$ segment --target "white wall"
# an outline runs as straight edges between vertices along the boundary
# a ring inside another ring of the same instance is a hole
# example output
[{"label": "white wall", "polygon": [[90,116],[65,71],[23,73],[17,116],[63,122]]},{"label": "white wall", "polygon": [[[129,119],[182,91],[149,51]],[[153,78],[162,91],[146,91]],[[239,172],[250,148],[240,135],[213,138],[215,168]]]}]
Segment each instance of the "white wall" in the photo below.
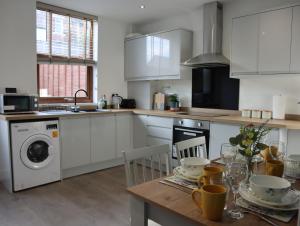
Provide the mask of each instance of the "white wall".
[{"label": "white wall", "polygon": [[[269,76],[262,79],[244,79],[240,80],[240,109],[249,108],[267,109],[272,110],[272,96],[278,94],[287,95],[287,107],[286,112],[293,114],[300,114],[298,105],[297,104],[300,100],[300,93],[299,89],[300,81],[300,77],[280,76],[276,76],[269,77]],[[223,38],[223,54],[229,58],[230,58],[230,47],[232,18],[238,16],[249,14],[254,12],[266,10],[275,7],[296,3],[300,3],[299,0],[250,0],[252,1],[244,0],[234,0],[225,4],[224,3]]]},{"label": "white wall", "polygon": [[98,36],[99,41],[98,58],[98,97],[100,97],[104,94],[110,98],[112,93],[117,93],[123,97],[127,97],[127,85],[124,79],[124,41],[126,34],[130,33],[131,26],[122,22],[113,20],[107,18],[99,17]]},{"label": "white wall", "polygon": [[27,92],[33,94],[37,94],[36,55],[35,32],[36,20],[35,18],[36,0],[28,0],[24,1],[20,0],[1,0],[0,3],[0,84],[1,92],[4,87],[16,87],[21,92]]}]

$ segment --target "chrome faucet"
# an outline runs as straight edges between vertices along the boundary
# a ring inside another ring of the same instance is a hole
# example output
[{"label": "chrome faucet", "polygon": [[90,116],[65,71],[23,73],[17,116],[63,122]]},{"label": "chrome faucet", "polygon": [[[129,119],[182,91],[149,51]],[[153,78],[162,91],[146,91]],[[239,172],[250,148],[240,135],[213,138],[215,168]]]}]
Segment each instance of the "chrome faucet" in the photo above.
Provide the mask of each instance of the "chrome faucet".
[{"label": "chrome faucet", "polygon": [[77,106],[77,93],[81,91],[84,92],[85,92],[85,93],[87,97],[88,95],[87,91],[83,89],[80,89],[76,91],[74,97],[74,106],[71,107],[71,111],[75,112],[79,112],[80,108],[81,107]]}]

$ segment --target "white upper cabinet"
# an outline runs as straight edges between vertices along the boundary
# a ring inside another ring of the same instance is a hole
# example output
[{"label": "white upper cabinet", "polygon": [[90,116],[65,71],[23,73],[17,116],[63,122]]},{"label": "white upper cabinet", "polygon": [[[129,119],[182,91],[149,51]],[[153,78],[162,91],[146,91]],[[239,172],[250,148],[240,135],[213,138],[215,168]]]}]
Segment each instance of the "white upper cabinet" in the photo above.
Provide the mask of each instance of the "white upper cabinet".
[{"label": "white upper cabinet", "polygon": [[231,74],[240,73],[258,72],[258,47],[257,49],[258,43],[258,39],[259,19],[258,15],[247,16],[233,19],[232,42],[231,57]]},{"label": "white upper cabinet", "polygon": [[291,56],[291,72],[294,72],[299,73],[300,71],[300,6],[298,6],[293,8],[293,12],[292,33],[292,37]]},{"label": "white upper cabinet", "polygon": [[180,72],[180,63],[179,65],[180,59],[180,30],[177,30],[169,32],[163,33],[159,36],[161,45],[160,51],[160,55],[159,74],[162,76],[178,75]]},{"label": "white upper cabinet", "polygon": [[237,77],[245,75],[283,74],[293,73],[295,71],[300,71],[299,61],[300,57],[300,11],[299,7],[289,7],[287,8],[277,9],[242,17],[234,18],[232,24],[231,57],[231,77]]},{"label": "white upper cabinet", "polygon": [[138,80],[179,79],[191,75],[191,70],[182,70],[180,64],[192,56],[192,32],[184,30],[179,29],[171,31],[148,35],[132,39],[125,40],[125,80]]},{"label": "white upper cabinet", "polygon": [[158,76],[159,72],[159,63],[160,45],[160,41],[159,37],[149,36],[144,36],[139,38],[126,41],[125,44],[125,75],[127,80],[135,80],[141,77],[145,77]]},{"label": "white upper cabinet", "polygon": [[290,62],[291,38],[292,8],[288,8],[286,9],[282,9],[260,14],[260,22],[259,45],[259,71],[262,72],[288,73],[290,69]]}]

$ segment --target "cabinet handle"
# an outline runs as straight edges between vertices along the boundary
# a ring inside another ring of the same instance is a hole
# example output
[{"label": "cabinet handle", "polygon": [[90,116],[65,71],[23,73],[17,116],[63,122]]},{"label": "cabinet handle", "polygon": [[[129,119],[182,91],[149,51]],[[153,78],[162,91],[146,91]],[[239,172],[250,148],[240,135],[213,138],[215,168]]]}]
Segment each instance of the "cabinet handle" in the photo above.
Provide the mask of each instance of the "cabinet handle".
[{"label": "cabinet handle", "polygon": [[183,134],[185,135],[192,136],[196,137],[197,135],[194,133],[184,132]]}]

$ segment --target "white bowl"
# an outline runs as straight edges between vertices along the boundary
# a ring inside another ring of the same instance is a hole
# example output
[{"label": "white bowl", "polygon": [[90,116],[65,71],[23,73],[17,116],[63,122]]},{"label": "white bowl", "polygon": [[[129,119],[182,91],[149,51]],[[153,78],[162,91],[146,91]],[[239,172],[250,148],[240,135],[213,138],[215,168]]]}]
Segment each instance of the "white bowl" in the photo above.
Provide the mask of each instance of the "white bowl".
[{"label": "white bowl", "polygon": [[189,158],[184,158],[180,160],[181,165],[183,170],[184,170],[186,174],[193,176],[198,176],[202,175],[203,170],[204,166],[210,163],[211,162],[207,159],[198,157],[187,157]]},{"label": "white bowl", "polygon": [[255,175],[250,177],[250,187],[253,192],[257,197],[267,201],[280,202],[280,201],[284,195],[286,195],[289,190],[290,190],[291,184],[288,180],[279,177],[266,175]]}]

